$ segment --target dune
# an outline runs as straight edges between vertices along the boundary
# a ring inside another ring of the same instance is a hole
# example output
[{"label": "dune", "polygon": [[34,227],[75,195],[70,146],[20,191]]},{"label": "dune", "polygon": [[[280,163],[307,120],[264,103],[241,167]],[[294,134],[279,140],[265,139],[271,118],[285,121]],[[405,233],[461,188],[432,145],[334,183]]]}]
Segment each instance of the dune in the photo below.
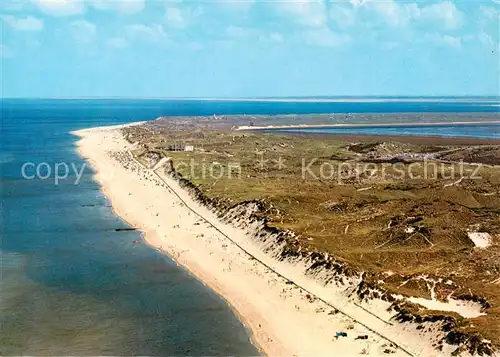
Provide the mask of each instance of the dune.
[{"label": "dune", "polygon": [[160,163],[148,169],[134,159],[130,152],[132,147],[121,135],[120,126],[87,129],[72,132],[81,138],[77,144],[78,153],[89,160],[96,171],[96,179],[111,202],[114,210],[133,227],[142,230],[146,243],[168,255],[227,301],[250,331],[252,340],[267,356],[351,356],[363,354],[386,356],[431,356],[448,355],[455,347],[445,345],[441,352],[431,346],[440,333],[439,325],[427,324],[425,333],[412,324],[393,321],[388,302],[375,299],[368,302],[353,301],[346,287],[334,284],[326,284],[320,278],[304,275],[306,267],[302,264],[280,261],[271,255],[243,229],[220,221],[216,214],[198,202],[172,178],[163,172]]}]

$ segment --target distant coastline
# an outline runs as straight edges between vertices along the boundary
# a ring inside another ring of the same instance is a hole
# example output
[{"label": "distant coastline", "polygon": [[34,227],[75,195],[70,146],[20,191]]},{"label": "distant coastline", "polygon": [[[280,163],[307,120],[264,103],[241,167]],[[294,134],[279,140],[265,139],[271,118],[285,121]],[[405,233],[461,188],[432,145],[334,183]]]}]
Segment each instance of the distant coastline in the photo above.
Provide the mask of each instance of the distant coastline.
[{"label": "distant coastline", "polygon": [[500,125],[500,121],[484,121],[480,122],[474,121],[470,121],[466,122],[438,122],[412,123],[408,122],[404,123],[390,123],[362,124],[346,124],[342,123],[336,124],[306,124],[284,125],[251,126],[240,126],[235,130],[266,130],[297,129],[314,129],[319,128],[323,129],[334,128],[365,128],[382,127],[380,128],[389,127],[409,127],[442,126],[450,126],[473,125]]},{"label": "distant coastline", "polygon": [[115,97],[69,96],[67,97],[4,97],[0,100],[94,100],[98,101],[107,100],[150,100],[173,101],[202,101],[225,102],[286,102],[309,103],[375,103],[394,102],[423,103],[427,102],[432,103],[480,103],[489,104],[493,106],[500,106],[500,96],[295,96],[273,97]]}]

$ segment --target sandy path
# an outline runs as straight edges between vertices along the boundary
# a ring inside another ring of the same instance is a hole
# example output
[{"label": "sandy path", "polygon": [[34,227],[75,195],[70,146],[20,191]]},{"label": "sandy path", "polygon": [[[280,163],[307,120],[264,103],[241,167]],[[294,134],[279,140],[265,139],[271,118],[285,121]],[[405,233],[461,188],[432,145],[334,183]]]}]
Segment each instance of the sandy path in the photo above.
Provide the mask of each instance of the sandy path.
[{"label": "sandy path", "polygon": [[[271,259],[243,231],[222,223],[206,208],[193,201],[186,191],[181,189],[175,181],[163,175],[159,176],[130,159],[126,169],[116,158],[117,153],[123,158],[127,157],[130,146],[115,127],[82,130],[74,133],[82,138],[78,143],[78,151],[82,156],[87,157],[97,172],[96,177],[106,195],[110,199],[116,213],[132,225],[143,231],[145,240],[151,245],[165,252],[179,264],[185,267],[204,283],[226,299],[253,333],[252,339],[266,354],[274,356],[294,355],[315,356],[333,355],[337,356],[374,355],[409,356],[406,352],[391,345],[387,340],[372,331],[377,331],[395,341],[414,355],[438,356],[427,339],[420,338],[414,327],[408,328],[396,323],[389,325],[383,321],[391,317],[384,309],[388,306],[375,301],[365,306],[371,313],[349,302],[341,288],[324,286],[304,276],[300,266],[293,266]],[[295,286],[289,284],[228,240],[226,236],[230,237],[260,260],[320,297],[345,311],[352,317],[366,325],[369,329],[340,313],[333,313],[333,308],[318,300],[311,302],[306,298],[306,292]],[[347,331],[348,337],[334,338],[336,332]],[[208,224],[201,216],[213,223],[217,228]],[[367,335],[368,339],[355,339]],[[185,203],[197,213],[190,210]]]}]

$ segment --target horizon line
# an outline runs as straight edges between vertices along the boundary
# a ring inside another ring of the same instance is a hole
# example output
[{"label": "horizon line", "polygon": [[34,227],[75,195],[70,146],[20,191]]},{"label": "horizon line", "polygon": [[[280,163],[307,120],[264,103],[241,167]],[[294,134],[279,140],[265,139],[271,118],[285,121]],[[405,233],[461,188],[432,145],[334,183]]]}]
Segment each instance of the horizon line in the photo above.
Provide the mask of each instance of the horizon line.
[{"label": "horizon line", "polygon": [[268,101],[293,100],[330,100],[353,99],[432,99],[460,99],[475,98],[482,99],[484,98],[500,100],[500,94],[496,95],[399,95],[344,95],[346,96],[336,95],[290,96],[259,96],[237,97],[180,97],[166,96],[168,97],[154,96],[38,96],[29,97],[17,96],[10,96],[0,97],[0,100],[18,99],[33,100],[185,100],[226,101],[255,101],[264,100]]}]

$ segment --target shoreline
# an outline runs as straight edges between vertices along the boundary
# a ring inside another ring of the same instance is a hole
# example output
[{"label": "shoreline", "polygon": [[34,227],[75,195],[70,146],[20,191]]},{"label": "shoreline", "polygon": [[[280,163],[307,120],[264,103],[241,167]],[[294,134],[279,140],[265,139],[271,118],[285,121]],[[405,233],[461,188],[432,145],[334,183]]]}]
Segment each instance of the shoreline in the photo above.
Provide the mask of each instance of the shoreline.
[{"label": "shoreline", "polygon": [[[356,142],[365,140],[372,141],[394,141],[415,144],[430,145],[428,144],[458,146],[467,146],[474,145],[481,146],[500,145],[500,138],[488,138],[468,136],[449,136],[427,135],[412,135],[390,134],[375,134],[353,133],[334,133],[316,132],[284,131],[274,131],[270,130],[269,133],[280,133],[286,135],[298,136],[310,138],[325,139],[334,137],[346,141]],[[263,130],[255,132],[267,132]]]},{"label": "shoreline", "polygon": [[[89,161],[96,172],[95,178],[110,201],[116,214],[141,231],[147,244],[165,253],[223,298],[250,332],[250,340],[266,355],[358,355],[362,350],[372,355],[385,355],[384,349],[397,339],[394,356],[429,354],[444,355],[432,347],[428,340],[422,338],[413,326],[386,322],[393,316],[386,310],[388,302],[374,300],[360,307],[344,296],[345,287],[327,286],[303,274],[303,266],[299,264],[292,266],[285,262],[274,260],[265,253],[263,247],[251,241],[245,231],[220,221],[214,213],[194,200],[174,179],[142,167],[128,157],[131,146],[117,129],[124,126],[113,126],[80,130],[71,133],[80,137],[77,146],[78,153]],[[351,338],[332,339],[336,332],[348,330]],[[325,313],[332,305],[341,306],[334,314]],[[352,339],[356,336],[370,336],[365,340]],[[320,298],[311,300],[306,292],[312,292],[313,296]],[[126,162],[126,168],[116,160]],[[290,280],[294,282],[294,286],[289,285]]]},{"label": "shoreline", "polygon": [[179,266],[192,275],[205,286],[215,292],[223,301],[227,303],[235,315],[241,322],[248,332],[250,341],[257,349],[265,355],[291,355],[291,352],[282,347],[269,346],[267,340],[270,338],[254,332],[260,328],[248,317],[249,313],[244,313],[245,307],[240,305],[233,299],[228,299],[227,295],[221,287],[217,284],[217,280],[204,273],[202,267],[197,267],[194,261],[188,264],[179,259],[180,255],[179,251],[175,252],[164,250],[162,245],[156,233],[144,225],[140,220],[136,219],[125,210],[118,204],[116,195],[105,176],[100,171],[109,165],[104,164],[89,151],[93,148],[88,147],[82,142],[88,134],[94,131],[99,131],[116,130],[128,126],[139,125],[144,122],[136,122],[129,124],[98,127],[74,131],[70,133],[77,136],[81,139],[76,143],[76,150],[80,156],[85,157],[95,171],[94,179],[99,183],[101,191],[108,199],[112,205],[112,209],[115,214],[126,221],[132,227],[138,228],[142,235],[145,243],[151,247],[158,250],[167,255]]},{"label": "shoreline", "polygon": [[499,106],[498,96],[401,96],[376,96],[368,95],[366,96],[328,96],[312,97],[308,96],[272,97],[103,97],[87,97],[83,96],[67,97],[37,97],[33,98],[17,97],[6,97],[2,100],[151,100],[174,101],[194,101],[233,102],[295,102],[318,103],[375,103],[398,102],[423,103],[429,102],[464,103],[479,103],[488,106]]},{"label": "shoreline", "polygon": [[346,124],[342,123],[332,124],[303,124],[281,125],[253,126],[240,126],[235,129],[238,131],[263,131],[267,130],[276,131],[285,131],[291,129],[335,129],[339,128],[343,129],[356,128],[381,128],[404,127],[443,127],[456,126],[479,125],[500,125],[500,121],[457,121],[455,122],[418,122],[410,123],[412,122],[400,123],[376,123],[372,124],[358,123]]}]

